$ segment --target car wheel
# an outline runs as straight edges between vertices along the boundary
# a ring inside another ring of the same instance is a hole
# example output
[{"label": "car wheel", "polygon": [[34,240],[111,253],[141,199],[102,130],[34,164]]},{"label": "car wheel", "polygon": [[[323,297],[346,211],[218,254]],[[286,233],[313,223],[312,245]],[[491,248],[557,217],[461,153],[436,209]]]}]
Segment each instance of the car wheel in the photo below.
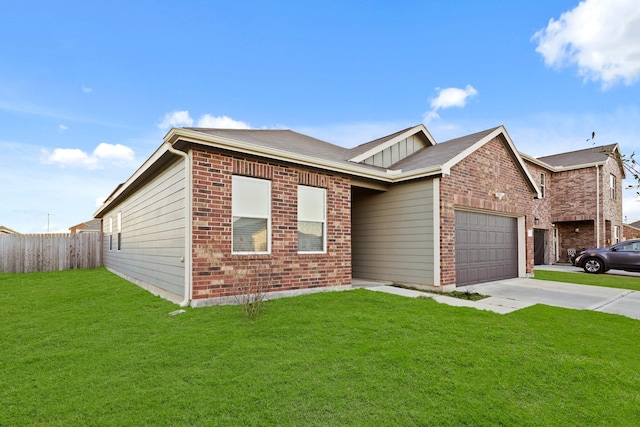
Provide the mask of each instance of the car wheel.
[{"label": "car wheel", "polygon": [[605,269],[603,263],[600,259],[596,258],[589,258],[584,261],[584,267],[583,267],[585,272],[595,274],[603,273]]}]

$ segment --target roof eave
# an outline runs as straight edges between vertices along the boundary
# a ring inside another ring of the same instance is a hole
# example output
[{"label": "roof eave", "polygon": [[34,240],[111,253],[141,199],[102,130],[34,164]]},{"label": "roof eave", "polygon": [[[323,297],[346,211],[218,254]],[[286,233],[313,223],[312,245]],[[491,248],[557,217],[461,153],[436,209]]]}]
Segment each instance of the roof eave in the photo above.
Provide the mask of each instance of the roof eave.
[{"label": "roof eave", "polygon": [[286,162],[311,167],[318,168],[360,177],[392,182],[389,178],[386,170],[374,170],[364,167],[355,164],[351,166],[343,163],[295,153],[287,151],[249,143],[215,135],[211,135],[196,131],[173,128],[165,138],[165,142],[173,145],[179,141],[227,150]]}]

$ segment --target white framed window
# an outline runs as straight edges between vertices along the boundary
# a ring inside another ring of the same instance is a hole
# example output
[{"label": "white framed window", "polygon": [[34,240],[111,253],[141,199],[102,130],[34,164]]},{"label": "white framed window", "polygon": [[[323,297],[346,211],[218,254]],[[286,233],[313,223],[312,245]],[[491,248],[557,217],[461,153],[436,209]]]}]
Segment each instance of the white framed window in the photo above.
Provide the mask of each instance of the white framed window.
[{"label": "white framed window", "polygon": [[233,175],[232,180],[232,253],[269,253],[271,246],[271,181],[267,180]]},{"label": "white framed window", "polygon": [[326,190],[321,188],[298,185],[298,252],[309,252],[322,253],[326,252]]},{"label": "white framed window", "polygon": [[113,217],[109,217],[109,251],[112,251],[113,247],[113,234],[112,236],[113,230]]},{"label": "white framed window", "polygon": [[613,235],[614,235],[613,239],[613,243],[619,243],[620,241],[620,239],[619,226],[614,226],[613,229]]},{"label": "white framed window", "polygon": [[120,251],[121,249],[121,245],[122,225],[122,212],[118,212],[117,217],[117,250]]},{"label": "white framed window", "polygon": [[544,172],[543,171],[540,175],[540,185],[541,195],[543,199],[545,197],[546,189],[546,177]]},{"label": "white framed window", "polygon": [[615,175],[611,174],[610,175],[610,198],[614,200],[616,199],[616,179]]}]

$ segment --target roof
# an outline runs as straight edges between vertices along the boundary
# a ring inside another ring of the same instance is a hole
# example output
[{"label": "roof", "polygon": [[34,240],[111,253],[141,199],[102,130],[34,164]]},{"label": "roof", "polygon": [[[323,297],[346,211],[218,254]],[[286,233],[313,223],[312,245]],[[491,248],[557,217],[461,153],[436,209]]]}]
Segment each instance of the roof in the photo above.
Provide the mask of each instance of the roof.
[{"label": "roof", "polygon": [[20,234],[20,233],[5,226],[0,225],[0,234]]},{"label": "roof", "polygon": [[[431,176],[440,176],[450,173],[451,167],[495,137],[501,136],[532,191],[539,194],[537,187],[504,127],[497,127],[438,144],[423,125],[419,124],[349,149],[289,130],[223,129],[199,128],[172,128],[165,137],[164,142],[140,168],[124,183],[118,186],[94,216],[100,218],[110,205],[123,197],[168,162],[176,149],[186,152],[191,144],[199,145],[291,163],[384,183],[390,183]],[[394,144],[413,136],[419,137],[424,145],[387,168],[364,163],[365,159],[389,149]]]},{"label": "roof", "polygon": [[77,224],[71,227],[69,227],[71,231],[84,232],[101,231],[101,223],[100,219],[95,218],[90,220]]},{"label": "roof", "polygon": [[231,139],[269,148],[293,152],[303,155],[328,159],[336,161],[345,161],[350,157],[348,149],[299,133],[289,130],[225,129],[197,128],[185,128],[186,129],[209,135]]},{"label": "roof", "polygon": [[472,147],[488,135],[500,128],[498,127],[447,141],[427,148],[420,151],[409,157],[408,157],[393,165],[393,169],[412,170],[418,168],[443,165],[449,163],[461,154]]},{"label": "roof", "polygon": [[606,153],[611,153],[617,150],[617,143],[608,145],[592,147],[585,149],[567,152],[548,156],[538,157],[537,160],[541,161],[557,168],[577,166],[591,164],[597,164],[604,163],[610,156]]}]

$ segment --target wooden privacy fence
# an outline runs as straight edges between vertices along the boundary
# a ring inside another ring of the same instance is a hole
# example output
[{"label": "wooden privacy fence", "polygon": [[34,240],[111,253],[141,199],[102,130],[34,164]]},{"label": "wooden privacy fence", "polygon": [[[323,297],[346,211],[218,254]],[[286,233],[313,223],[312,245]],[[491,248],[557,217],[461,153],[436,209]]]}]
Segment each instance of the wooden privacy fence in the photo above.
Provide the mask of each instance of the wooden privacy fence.
[{"label": "wooden privacy fence", "polygon": [[76,234],[0,234],[0,273],[15,273],[53,271],[75,269],[96,268],[102,266],[102,233],[78,233]]}]

